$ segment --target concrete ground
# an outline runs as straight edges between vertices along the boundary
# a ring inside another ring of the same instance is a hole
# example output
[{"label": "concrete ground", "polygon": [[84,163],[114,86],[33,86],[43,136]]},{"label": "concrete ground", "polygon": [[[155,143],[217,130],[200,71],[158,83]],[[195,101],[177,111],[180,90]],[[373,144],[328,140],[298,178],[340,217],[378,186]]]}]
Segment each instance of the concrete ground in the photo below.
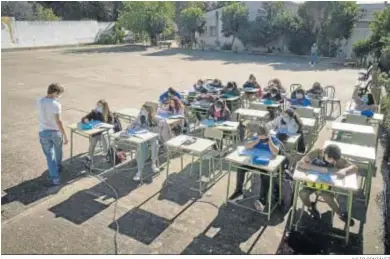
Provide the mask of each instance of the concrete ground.
[{"label": "concrete ground", "polygon": [[[45,94],[48,85],[53,82],[60,82],[66,89],[61,99],[65,124],[77,122],[88,111],[93,108],[97,100],[106,99],[113,111],[128,107],[139,107],[146,101],[155,100],[161,92],[171,86],[179,90],[188,90],[198,78],[219,78],[225,82],[233,79],[241,86],[252,72],[263,87],[271,78],[279,78],[285,86],[298,82],[308,89],[314,81],[336,86],[336,95],[344,104],[350,98],[357,76],[356,70],[348,69],[333,70],[326,64],[321,64],[315,69],[309,67],[306,59],[290,57],[256,56],[228,53],[173,50],[147,50],[131,47],[120,46],[116,47],[96,47],[10,52],[2,53],[2,191],[8,195],[2,200],[2,250],[4,254],[110,254],[114,253],[159,254],[275,254],[285,230],[287,216],[277,212],[267,224],[265,217],[228,205],[224,206],[227,177],[223,177],[200,199],[196,200],[196,194],[187,189],[189,181],[185,173],[180,171],[180,163],[174,162],[169,178],[173,183],[164,188],[165,172],[146,184],[138,187],[132,180],[134,169],[110,172],[103,177],[118,191],[119,200],[116,204],[112,191],[102,182],[83,173],[83,164],[79,158],[69,163],[69,145],[64,147],[64,170],[62,177],[64,184],[60,190],[46,189],[43,185],[47,175],[45,162],[38,139],[37,113],[35,107],[36,100]],[[354,213],[357,223],[352,229],[351,244],[347,247],[336,245],[342,243],[337,239],[330,239],[329,248],[333,253],[380,254],[384,253],[383,242],[382,196],[383,186],[381,167],[382,148],[378,147],[378,171],[374,179],[369,206],[366,212],[360,202],[354,203]],[[330,136],[331,121],[327,121],[315,146],[321,146]],[[79,136],[75,138],[75,155],[87,152],[87,141]],[[115,232],[114,210],[119,224],[119,230]],[[323,220],[330,215],[324,206]],[[336,219],[333,227],[343,227]],[[191,162],[187,157],[185,166]]]}]

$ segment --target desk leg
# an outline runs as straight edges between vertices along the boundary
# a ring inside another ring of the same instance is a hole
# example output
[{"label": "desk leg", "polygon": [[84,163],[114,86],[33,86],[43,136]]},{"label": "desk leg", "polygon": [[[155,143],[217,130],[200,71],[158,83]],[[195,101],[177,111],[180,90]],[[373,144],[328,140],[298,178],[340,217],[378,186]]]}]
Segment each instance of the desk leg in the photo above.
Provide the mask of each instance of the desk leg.
[{"label": "desk leg", "polygon": [[[91,174],[93,170],[94,159],[95,149],[93,149],[91,156],[91,161],[89,170]],[[89,145],[91,144],[92,136],[90,136],[89,139]]]},{"label": "desk leg", "polygon": [[299,187],[300,183],[299,181],[295,181],[294,189],[294,193],[293,202],[291,213],[290,220],[289,228],[287,229],[291,230],[293,224],[294,216],[296,208],[298,197]]},{"label": "desk leg", "polygon": [[199,159],[199,195],[201,198],[202,194],[202,175],[203,171],[202,169],[203,165],[202,167],[203,163],[203,154],[202,154]]},{"label": "desk leg", "polygon": [[272,205],[272,201],[273,187],[273,175],[272,177],[273,171],[270,175],[270,180],[268,194],[268,216],[267,214],[268,221],[270,221]]},{"label": "desk leg", "polygon": [[349,240],[349,230],[350,228],[349,223],[351,219],[352,208],[353,192],[351,191],[349,191],[348,196],[348,206],[347,210],[348,215],[346,225],[346,244],[348,244]]},{"label": "desk leg", "polygon": [[279,197],[278,202],[280,206],[282,203],[282,175],[283,169],[282,171],[282,166],[280,166],[279,179],[279,191],[278,195],[279,195],[278,199]]},{"label": "desk leg", "polygon": [[365,187],[366,191],[365,196],[366,194],[365,200],[365,204],[367,208],[369,200],[369,199],[371,188],[371,184],[373,172],[372,171],[373,167],[369,161],[368,167],[368,171],[367,174]]},{"label": "desk leg", "polygon": [[73,159],[73,136],[74,130],[71,129],[70,132],[70,157],[72,161]]},{"label": "desk leg", "polygon": [[165,187],[168,183],[168,177],[169,171],[170,159],[171,153],[170,155],[170,150],[167,146],[167,165],[166,172],[166,176]]},{"label": "desk leg", "polygon": [[226,196],[226,203],[228,202],[229,198],[229,191],[230,185],[231,169],[231,162],[229,162],[228,175],[227,189]]}]

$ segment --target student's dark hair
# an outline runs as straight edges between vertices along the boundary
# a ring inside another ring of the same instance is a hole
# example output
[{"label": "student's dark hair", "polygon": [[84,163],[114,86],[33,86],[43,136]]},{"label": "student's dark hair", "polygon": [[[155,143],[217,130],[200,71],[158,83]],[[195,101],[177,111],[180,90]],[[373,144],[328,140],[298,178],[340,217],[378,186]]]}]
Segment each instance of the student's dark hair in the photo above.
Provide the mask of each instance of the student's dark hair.
[{"label": "student's dark hair", "polygon": [[304,89],[300,88],[296,90],[295,93],[298,94],[302,94],[304,97],[305,93]]},{"label": "student's dark hair", "polygon": [[318,82],[314,82],[312,86],[312,88],[322,88],[320,83]]},{"label": "student's dark hair", "polygon": [[237,88],[237,84],[233,81],[231,81],[227,83],[227,88]]},{"label": "student's dark hair", "polygon": [[196,82],[203,85],[204,83],[205,82],[201,79],[200,79]]},{"label": "student's dark hair", "polygon": [[205,94],[209,93],[208,92],[206,88],[201,88],[200,91],[200,93]]},{"label": "student's dark hair", "polygon": [[273,81],[272,82],[275,86],[279,87],[283,86],[281,84],[281,81],[279,79],[275,78],[271,80]]},{"label": "student's dark hair", "polygon": [[174,89],[175,88],[169,87],[168,90],[168,92],[172,94],[173,95],[178,92]]},{"label": "student's dark hair", "polygon": [[256,132],[258,136],[262,135],[263,137],[264,135],[267,136],[269,135],[269,130],[267,126],[260,124],[262,125],[258,125],[257,129],[256,127]]},{"label": "student's dark hair", "polygon": [[214,85],[221,85],[221,80],[217,79],[214,79],[213,82]]},{"label": "student's dark hair", "polygon": [[324,152],[328,157],[335,160],[339,160],[341,157],[341,149],[336,145],[329,145],[325,148]]},{"label": "student's dark hair", "polygon": [[61,94],[64,92],[64,88],[59,84],[57,83],[53,83],[49,85],[47,90],[47,94],[52,94],[56,93]]},{"label": "student's dark hair", "polygon": [[254,79],[252,80],[256,80],[256,77],[252,74],[249,75],[249,80]]}]

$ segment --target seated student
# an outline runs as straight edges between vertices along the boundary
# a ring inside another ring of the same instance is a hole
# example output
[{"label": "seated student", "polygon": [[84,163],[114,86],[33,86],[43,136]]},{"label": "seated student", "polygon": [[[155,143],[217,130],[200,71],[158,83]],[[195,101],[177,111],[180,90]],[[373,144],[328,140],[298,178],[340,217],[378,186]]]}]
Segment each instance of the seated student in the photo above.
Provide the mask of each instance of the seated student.
[{"label": "seated student", "polygon": [[213,105],[211,105],[209,110],[208,111],[208,118],[217,121],[228,121],[231,119],[231,115],[230,111],[223,100],[219,99],[215,101]]},{"label": "seated student", "polygon": [[185,109],[184,105],[181,101],[180,99],[175,96],[171,99],[169,99],[163,100],[162,105],[158,108],[157,115],[180,115],[184,116],[184,109]]},{"label": "seated student", "polygon": [[287,99],[293,107],[294,106],[305,106],[303,107],[311,106],[311,101],[308,99],[307,99],[305,95],[305,91],[301,88],[300,88],[295,91],[295,99],[291,99],[287,98]]},{"label": "seated student", "polygon": [[276,87],[273,87],[270,91],[262,96],[262,99],[265,100],[270,100],[274,102],[280,103],[283,102],[283,99],[279,91]]},{"label": "seated student", "polygon": [[[140,112],[136,119],[128,126],[128,129],[146,129],[152,132],[160,134],[160,140],[164,141],[168,141],[172,137],[172,133],[168,125],[165,120],[159,120],[156,116],[153,107],[144,104],[142,107]],[[147,159],[148,150],[148,143],[143,143],[145,144],[141,144],[137,152],[136,156],[138,171],[132,180],[139,181],[144,168],[145,163]],[[157,162],[159,146],[159,140],[155,139],[149,142],[151,147],[152,170],[155,174],[160,170],[157,166]]]},{"label": "seated student", "polygon": [[[310,96],[315,99],[321,99],[324,95],[325,93],[323,88],[319,82],[315,82],[312,86],[312,88],[307,91],[306,94]],[[291,98],[294,99],[296,98]]]},{"label": "seated student", "polygon": [[223,86],[221,80],[217,79],[214,79],[209,85],[216,88],[223,88]]},{"label": "seated student", "polygon": [[222,95],[235,96],[240,96],[240,92],[238,88],[236,83],[234,82],[228,82],[227,85],[221,92]]},{"label": "seated student", "polygon": [[199,79],[196,84],[195,83],[193,87],[196,92],[201,92],[199,91],[203,88],[204,84],[204,81],[201,79]]},{"label": "seated student", "polygon": [[269,84],[265,89],[264,87],[264,92],[270,92],[272,88],[276,88],[275,87],[278,89],[279,93],[286,93],[286,91],[282,85],[280,80],[276,78],[274,79],[272,79],[269,83]]},{"label": "seated student", "polygon": [[253,74],[250,74],[248,81],[243,85],[244,90],[246,88],[256,88],[258,89],[257,96],[260,97],[261,97],[262,93],[262,90],[259,84],[257,83],[256,78]]},{"label": "seated student", "polygon": [[159,100],[161,103],[164,100],[168,98],[172,98],[174,96],[179,97],[177,98],[182,99],[182,97],[179,92],[178,93],[175,89],[174,90],[171,86],[167,91],[160,95]]},{"label": "seated student", "polygon": [[[316,171],[320,173],[327,173],[331,170],[335,170],[334,174],[340,177],[344,177],[348,174],[352,173],[357,172],[358,168],[342,157],[340,148],[336,145],[328,145],[324,150],[318,149],[312,151],[305,156],[298,162],[297,167],[303,170],[311,170]],[[329,206],[339,217],[339,218],[345,222],[347,221],[347,214],[342,212],[335,198],[333,193],[319,191],[319,194],[323,199]],[[315,189],[305,188],[298,193],[304,205],[308,207],[310,211],[312,217],[318,218],[320,215],[316,207],[316,204],[310,201],[310,195],[316,191]],[[352,219],[349,223],[351,226],[354,225],[354,221]]]},{"label": "seated student", "polygon": [[[257,135],[254,141],[245,144],[245,149],[260,149],[268,151],[275,156],[279,154],[279,141],[276,137],[270,136],[269,132],[266,126],[258,126],[257,131]],[[270,179],[268,175],[261,175],[261,188],[260,195],[259,199],[255,201],[255,206],[257,210],[263,211],[268,202],[268,193],[270,186]],[[245,177],[246,172],[252,169],[251,167],[237,169],[237,173],[236,186],[234,193],[230,196],[229,200],[235,200],[243,194],[243,188]]]},{"label": "seated student", "polygon": [[281,141],[285,143],[290,135],[295,134],[301,134],[301,137],[298,142],[297,148],[298,152],[303,153],[305,152],[305,146],[302,132],[303,124],[299,116],[293,109],[289,108],[281,113],[282,114],[272,121],[267,123],[267,127],[277,132],[276,137]]},{"label": "seated student", "polygon": [[374,112],[376,111],[377,107],[375,100],[375,99],[372,93],[368,93],[365,95],[363,95],[360,91],[360,87],[358,86],[356,86],[352,96],[353,103],[350,104],[354,106],[349,108],[360,111],[366,111],[366,110]]},{"label": "seated student", "polygon": [[196,101],[201,101],[213,103],[217,97],[213,94],[208,92],[207,89],[204,88],[200,90],[200,94],[196,97]]},{"label": "seated student", "polygon": [[[105,100],[99,100],[96,105],[96,108],[82,118],[82,122],[84,123],[88,123],[93,120],[103,122],[103,123],[114,124],[114,119],[112,114],[110,111],[108,104]],[[89,152],[87,157],[88,161],[92,157],[97,144],[100,140],[102,142],[103,150],[103,151],[107,156],[109,146],[107,132],[102,133],[97,135],[94,135],[91,139],[89,147]],[[109,131],[113,132],[113,130]]]}]

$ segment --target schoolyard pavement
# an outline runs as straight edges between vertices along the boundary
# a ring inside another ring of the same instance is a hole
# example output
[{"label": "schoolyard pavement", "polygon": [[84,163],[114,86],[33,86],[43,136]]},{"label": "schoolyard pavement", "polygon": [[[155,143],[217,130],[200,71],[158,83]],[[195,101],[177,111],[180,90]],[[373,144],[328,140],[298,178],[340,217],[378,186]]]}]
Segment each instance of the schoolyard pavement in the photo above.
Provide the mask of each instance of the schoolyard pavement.
[{"label": "schoolyard pavement", "polygon": [[[293,83],[300,83],[307,89],[315,81],[336,87],[336,95],[344,104],[350,98],[357,76],[357,71],[350,69],[333,70],[326,64],[320,64],[316,69],[310,68],[306,59],[290,57],[253,56],[241,54],[177,50],[148,50],[124,46],[112,47],[91,47],[10,52],[2,52],[2,189],[7,195],[2,204],[2,254],[127,254],[272,254],[276,252],[285,230],[287,215],[276,213],[268,224],[263,216],[224,204],[225,198],[227,177],[222,178],[200,199],[195,199],[196,194],[188,190],[186,172],[180,172],[180,163],[174,161],[169,178],[174,182],[164,188],[165,172],[140,187],[131,180],[135,172],[132,168],[122,171],[114,171],[104,175],[104,179],[116,189],[120,200],[116,203],[112,191],[101,181],[84,173],[84,168],[78,157],[72,163],[69,159],[69,145],[64,146],[64,171],[62,175],[63,186],[60,190],[47,189],[42,186],[47,176],[46,165],[38,139],[37,113],[35,107],[36,100],[45,94],[48,85],[53,82],[62,83],[66,89],[60,101],[63,105],[63,119],[66,125],[76,122],[101,99],[107,100],[113,111],[129,107],[139,108],[145,101],[156,100],[161,92],[171,86],[179,90],[188,90],[198,78],[220,78],[223,82],[234,80],[241,86],[252,72],[256,76],[261,86],[265,86],[271,78],[279,78],[286,87]],[[330,250],[335,253],[383,253],[383,223],[381,206],[383,187],[381,168],[382,147],[378,147],[378,171],[373,181],[370,203],[365,217],[357,217],[357,225],[352,228],[351,243],[348,247],[340,247],[337,239],[331,240]],[[86,139],[76,137],[74,154],[84,154],[87,150],[88,144]],[[327,121],[315,146],[321,146],[330,136],[331,121]],[[360,204],[354,206],[355,215],[363,215]],[[343,228],[335,217],[334,226]],[[185,158],[185,165],[189,165],[191,159]]]}]

